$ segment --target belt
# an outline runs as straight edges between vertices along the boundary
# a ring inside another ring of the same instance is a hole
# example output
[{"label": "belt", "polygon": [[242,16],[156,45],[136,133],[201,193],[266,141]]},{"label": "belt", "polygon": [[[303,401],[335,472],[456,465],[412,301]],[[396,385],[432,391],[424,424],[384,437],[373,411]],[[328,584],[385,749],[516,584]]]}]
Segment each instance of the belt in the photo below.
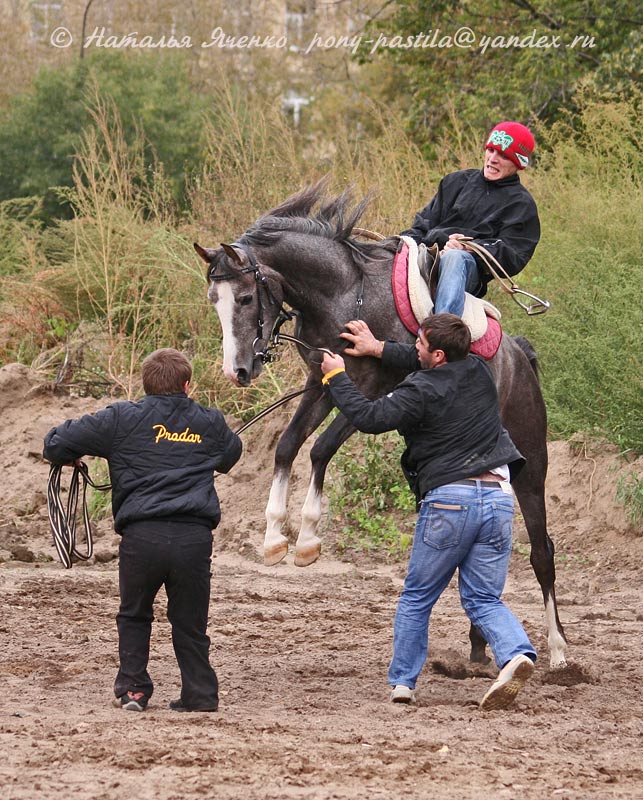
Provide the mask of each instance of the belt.
[{"label": "belt", "polygon": [[457,485],[464,485],[475,486],[479,484],[486,486],[500,488],[501,486],[500,481],[489,480],[469,479],[465,479],[453,482]]}]

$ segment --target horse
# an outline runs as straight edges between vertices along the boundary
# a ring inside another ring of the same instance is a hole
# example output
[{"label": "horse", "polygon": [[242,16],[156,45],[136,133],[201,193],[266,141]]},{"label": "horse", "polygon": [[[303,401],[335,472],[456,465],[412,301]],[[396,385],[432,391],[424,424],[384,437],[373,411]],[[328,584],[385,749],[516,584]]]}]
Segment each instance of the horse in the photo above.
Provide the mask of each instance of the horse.
[{"label": "horse", "polygon": [[[274,565],[287,555],[288,541],[281,531],[287,517],[287,493],[292,463],[304,442],[328,416],[333,406],[321,383],[320,350],[342,351],[348,343],[338,336],[350,319],[363,318],[378,339],[413,340],[396,313],[391,284],[392,265],[398,242],[397,236],[375,242],[358,240],[352,232],[367,207],[368,198],[354,205],[349,190],[328,199],[323,180],[298,192],[260,218],[234,242],[214,249],[193,245],[207,265],[208,296],[221,322],[223,337],[223,372],[236,386],[247,386],[259,376],[284,319],[296,314],[295,338],[299,354],[309,368],[302,399],[276,446],[273,478],[266,509],[265,564]],[[543,593],[551,669],[564,669],[566,640],[558,614],[555,592],[554,546],[547,532],[544,487],[547,469],[546,412],[538,378],[536,355],[526,339],[504,335],[498,353],[488,362],[497,385],[503,423],[528,462],[513,484],[531,543],[530,561]],[[321,541],[317,535],[325,473],[329,460],[356,429],[339,413],[319,436],[311,450],[311,475],[295,547],[295,565],[308,566],[320,555]],[[383,369],[378,358],[346,357],[346,371],[365,396],[373,399],[388,392],[403,379],[404,373]],[[470,627],[471,661],[486,663],[486,643],[475,627]]]}]

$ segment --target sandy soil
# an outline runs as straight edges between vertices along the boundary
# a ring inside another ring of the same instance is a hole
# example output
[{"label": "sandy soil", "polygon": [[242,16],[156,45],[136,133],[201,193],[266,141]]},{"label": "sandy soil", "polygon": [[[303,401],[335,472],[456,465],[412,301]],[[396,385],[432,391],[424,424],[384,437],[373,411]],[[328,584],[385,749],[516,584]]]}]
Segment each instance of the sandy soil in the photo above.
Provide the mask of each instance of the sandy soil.
[{"label": "sandy soil", "polygon": [[[179,685],[162,596],[159,600],[150,661],[157,688],[146,714],[125,713],[109,705],[116,667],[117,539],[106,522],[97,526],[96,559],[67,571],[54,561],[44,503],[47,466],[40,458],[42,436],[51,425],[101,406],[100,400],[53,396],[28,369],[13,364],[0,370],[1,442],[4,506],[0,516],[0,582],[1,616],[0,783],[5,800],[87,799],[300,798],[455,798],[643,798],[642,611],[643,536],[632,530],[614,500],[616,481],[624,466],[613,452],[553,442],[549,486],[550,530],[557,546],[558,594],[573,667],[562,675],[549,673],[541,597],[531,569],[520,519],[506,597],[542,654],[534,677],[511,710],[483,714],[476,706],[495,674],[495,667],[473,668],[467,663],[468,628],[453,584],[437,606],[432,619],[430,659],[419,683],[415,707],[388,704],[386,669],[390,657],[392,618],[404,575],[404,564],[387,564],[362,556],[340,562],[333,553],[333,523],[328,521],[323,559],[303,571],[287,563],[268,569],[259,562],[271,456],[281,420],[271,419],[245,438],[247,451],[232,475],[217,479],[225,516],[216,534],[210,633],[222,691],[218,714],[177,714],[166,710]],[[291,505],[295,519],[309,471],[304,458],[298,462]]]}]

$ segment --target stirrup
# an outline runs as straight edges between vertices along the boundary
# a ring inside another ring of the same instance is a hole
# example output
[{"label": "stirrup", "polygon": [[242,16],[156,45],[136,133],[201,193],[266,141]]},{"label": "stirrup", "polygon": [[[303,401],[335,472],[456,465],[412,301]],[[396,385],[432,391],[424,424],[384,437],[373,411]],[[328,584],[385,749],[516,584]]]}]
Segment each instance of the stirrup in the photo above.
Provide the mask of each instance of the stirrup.
[{"label": "stirrup", "polygon": [[[527,315],[535,315],[542,314],[549,310],[551,306],[550,302],[542,299],[533,294],[518,288],[514,286],[511,291],[512,298],[522,309],[526,311]],[[524,303],[516,296],[518,294],[526,296],[535,302],[528,305]]]}]

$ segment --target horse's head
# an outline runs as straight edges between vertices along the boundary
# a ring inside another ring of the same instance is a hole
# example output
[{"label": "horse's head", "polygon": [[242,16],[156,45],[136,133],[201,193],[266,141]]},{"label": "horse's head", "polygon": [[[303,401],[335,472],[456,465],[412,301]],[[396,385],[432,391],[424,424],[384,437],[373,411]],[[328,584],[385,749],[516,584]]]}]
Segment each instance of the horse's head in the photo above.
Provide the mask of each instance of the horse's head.
[{"label": "horse's head", "polygon": [[208,298],[213,304],[221,322],[223,337],[223,372],[237,386],[248,386],[261,372],[263,365],[261,354],[270,335],[283,299],[281,287],[274,272],[262,266],[260,271],[252,253],[243,246],[223,244],[217,249],[204,248],[195,243],[194,248],[208,266]]}]

